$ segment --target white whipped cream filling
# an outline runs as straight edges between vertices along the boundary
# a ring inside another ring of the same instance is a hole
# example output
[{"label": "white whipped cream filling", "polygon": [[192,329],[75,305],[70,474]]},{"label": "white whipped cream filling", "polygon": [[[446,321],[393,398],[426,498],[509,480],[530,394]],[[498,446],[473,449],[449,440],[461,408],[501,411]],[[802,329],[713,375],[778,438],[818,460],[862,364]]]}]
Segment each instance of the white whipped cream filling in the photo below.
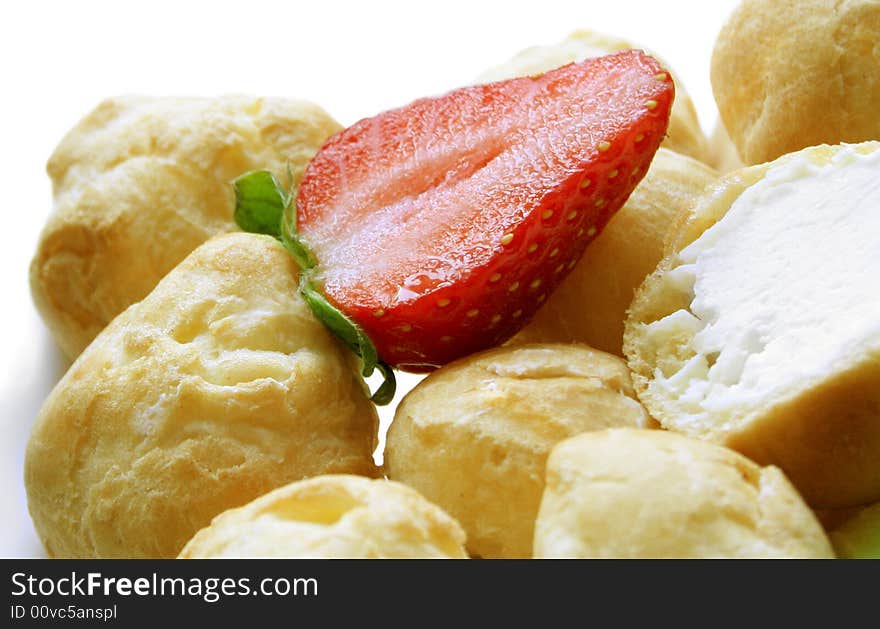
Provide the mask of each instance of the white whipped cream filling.
[{"label": "white whipped cream filling", "polygon": [[770,169],[762,180],[744,190],[723,218],[679,254],[680,264],[666,279],[693,295],[689,310],[680,310],[649,326],[649,333],[663,335],[673,328],[689,330],[694,354],[677,372],[665,375],[658,368],[650,387],[662,387],[664,397],[676,398],[683,420],[695,428],[728,428],[720,419],[738,417],[851,363],[855,355],[880,346],[880,150],[864,155],[847,146],[822,165],[800,155]]}]

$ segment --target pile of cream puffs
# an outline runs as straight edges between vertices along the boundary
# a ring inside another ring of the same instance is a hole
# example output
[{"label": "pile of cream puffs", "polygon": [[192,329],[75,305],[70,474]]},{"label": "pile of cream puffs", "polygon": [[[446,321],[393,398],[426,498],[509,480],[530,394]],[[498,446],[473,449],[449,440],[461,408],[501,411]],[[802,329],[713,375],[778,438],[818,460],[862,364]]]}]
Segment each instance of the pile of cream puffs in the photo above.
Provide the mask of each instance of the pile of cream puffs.
[{"label": "pile of cream puffs", "polygon": [[[462,359],[432,372],[401,400],[387,435],[382,466],[374,463],[379,420],[355,358],[319,323],[296,290],[299,270],[279,243],[269,237],[237,232],[228,182],[248,170],[267,169],[296,183],[316,150],[342,127],[318,106],[302,101],[240,97],[197,99],[123,97],[106,100],[68,132],[48,162],[56,204],[31,264],[31,290],[41,315],[73,365],[44,402],[26,450],[25,480],[31,517],[50,557],[643,558],[814,558],[880,556],[880,115],[880,3],[874,2],[743,0],[717,37],[710,76],[722,122],[708,139],[680,81],[667,137],[644,180],[529,325],[503,346]],[[634,47],[625,41],[580,30],[556,45],[531,48],[479,77],[480,82],[540,73],[573,61]]]}]

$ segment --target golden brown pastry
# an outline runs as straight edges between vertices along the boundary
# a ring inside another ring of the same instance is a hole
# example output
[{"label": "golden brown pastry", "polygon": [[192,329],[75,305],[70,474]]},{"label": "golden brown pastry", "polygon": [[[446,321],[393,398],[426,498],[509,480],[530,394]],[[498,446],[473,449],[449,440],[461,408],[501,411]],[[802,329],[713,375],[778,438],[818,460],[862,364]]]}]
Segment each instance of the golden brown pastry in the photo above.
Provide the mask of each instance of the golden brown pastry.
[{"label": "golden brown pastry", "polygon": [[662,258],[664,241],[677,216],[688,209],[716,177],[715,172],[703,163],[662,148],[657,153],[648,172],[628,200],[585,251],[579,262],[524,329],[508,343],[513,344],[528,342],[581,342],[597,349],[622,356],[623,323],[635,290]]},{"label": "golden brown pastry", "polygon": [[639,396],[649,412],[667,428],[725,444],[761,463],[779,466],[813,507],[823,509],[856,506],[880,500],[880,297],[877,280],[880,275],[880,141],[855,145],[821,146],[800,151],[763,165],[743,169],[726,176],[698,203],[670,246],[669,253],[636,293],[626,325],[624,347]]},{"label": "golden brown pastry", "polygon": [[880,118],[877,114],[877,103],[880,98],[880,4],[875,0],[743,0],[719,33],[712,56],[711,69],[712,88],[724,123],[745,164],[757,164],[812,145],[880,140]]},{"label": "golden brown pastry", "polygon": [[578,433],[613,426],[653,427],[654,423],[634,397],[627,368],[620,358],[579,345],[547,344],[494,349],[462,359],[431,373],[401,401],[387,435],[385,466],[388,477],[412,486],[457,519],[467,531],[469,552],[484,558],[531,557],[534,520],[542,491],[546,456],[557,442]]},{"label": "golden brown pastry", "polygon": [[215,234],[234,230],[231,180],[252,169],[269,169],[284,183],[289,171],[294,183],[299,180],[307,163],[327,137],[341,128],[321,108],[306,102],[231,96],[217,99],[121,97],[105,101],[68,132],[51,157],[47,168],[53,184],[56,208],[44,228],[29,272],[34,302],[67,357],[74,358],[117,314],[149,293],[158,281],[197,246]]},{"label": "golden brown pastry", "polygon": [[26,451],[25,480],[31,517],[50,557],[174,557],[193,534],[218,514],[294,480],[325,473],[377,474],[371,456],[376,443],[377,415],[346,351],[318,321],[297,292],[298,269],[280,244],[270,237],[241,233],[218,236],[199,247],[159,283],[147,297],[118,316],[80,356],[47,399],[37,419]]},{"label": "golden brown pastry", "polygon": [[[488,82],[523,76],[540,74],[563,65],[593,57],[602,56],[624,50],[641,47],[621,39],[586,30],[580,30],[572,33],[564,40],[555,44],[525,49],[503,64],[489,69],[478,77],[479,82]],[[661,146],[704,162],[708,159],[706,138],[700,126],[695,108],[680,81],[674,76],[676,94],[672,109],[667,136]]]},{"label": "golden brown pastry", "polygon": [[736,148],[722,122],[719,120],[709,138],[708,146],[709,160],[710,165],[721,175],[737,170],[745,166],[740,158]]},{"label": "golden brown pastry", "polygon": [[535,556],[539,558],[831,558],[834,554],[820,524],[781,471],[772,466],[763,468],[727,448],[661,430],[614,429],[581,434],[560,443],[553,450],[547,462],[546,485],[535,527]]},{"label": "golden brown pastry", "polygon": [[395,482],[348,475],[325,475],[293,483],[277,489],[241,507],[224,512],[193,537],[180,554],[180,559],[219,558],[338,558],[361,559],[418,559],[467,558],[464,548],[465,535],[458,523],[414,490]]},{"label": "golden brown pastry", "polygon": [[858,507],[850,507],[838,509],[813,509],[817,518],[828,533],[851,517],[854,513],[858,511]]}]

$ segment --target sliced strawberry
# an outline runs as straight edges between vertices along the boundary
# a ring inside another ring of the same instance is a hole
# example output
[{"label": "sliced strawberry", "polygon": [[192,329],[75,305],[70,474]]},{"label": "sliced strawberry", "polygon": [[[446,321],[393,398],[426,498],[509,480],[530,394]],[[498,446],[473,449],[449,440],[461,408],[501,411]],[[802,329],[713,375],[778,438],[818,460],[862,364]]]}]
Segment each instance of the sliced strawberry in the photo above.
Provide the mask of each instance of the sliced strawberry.
[{"label": "sliced strawberry", "polygon": [[296,202],[298,233],[318,260],[313,278],[328,300],[365,330],[383,360],[399,368],[423,372],[464,355],[504,342],[526,323],[640,181],[665,134],[674,92],[668,73],[653,58],[634,50],[566,66],[542,75],[465,88],[362,120],[329,140],[311,162],[300,185]]}]

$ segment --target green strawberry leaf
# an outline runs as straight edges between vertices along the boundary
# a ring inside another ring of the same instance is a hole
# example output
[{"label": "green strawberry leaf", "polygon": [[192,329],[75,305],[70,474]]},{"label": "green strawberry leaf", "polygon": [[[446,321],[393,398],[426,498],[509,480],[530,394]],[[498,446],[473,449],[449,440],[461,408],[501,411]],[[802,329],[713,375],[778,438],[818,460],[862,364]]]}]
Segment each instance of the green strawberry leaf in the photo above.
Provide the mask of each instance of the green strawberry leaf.
[{"label": "green strawberry leaf", "polygon": [[376,368],[383,375],[383,382],[370,399],[378,405],[386,405],[393,399],[396,389],[396,377],[390,366],[379,360],[374,344],[358,325],[332,304],[314,287],[308,273],[303,272],[298,290],[317,318],[352,350],[357,355],[362,359],[363,368],[362,373],[364,377],[370,376]]},{"label": "green strawberry leaf", "polygon": [[285,209],[289,204],[290,197],[280,186],[273,174],[267,171],[251,171],[236,178],[232,183],[236,200],[234,214],[234,220],[243,231],[254,233],[266,234],[280,239],[282,234],[282,217]]},{"label": "green strawberry leaf", "polygon": [[376,363],[376,367],[383,376],[383,382],[376,391],[372,394],[371,399],[376,405],[383,406],[389,404],[393,400],[396,390],[396,380],[394,372],[390,366],[384,362],[380,361]]},{"label": "green strawberry leaf", "polygon": [[293,258],[301,270],[300,293],[316,317],[336,336],[362,359],[362,375],[368,378],[377,368],[383,376],[383,382],[370,398],[376,405],[385,405],[391,402],[396,390],[396,378],[390,366],[379,360],[374,344],[358,325],[328,301],[312,284],[309,271],[316,266],[316,260],[310,249],[301,239],[296,228],[296,211],[293,201],[294,195],[285,191],[271,172],[265,171],[251,171],[232,181],[236,199],[234,218],[239,227],[246,232],[265,234],[277,238]]}]

